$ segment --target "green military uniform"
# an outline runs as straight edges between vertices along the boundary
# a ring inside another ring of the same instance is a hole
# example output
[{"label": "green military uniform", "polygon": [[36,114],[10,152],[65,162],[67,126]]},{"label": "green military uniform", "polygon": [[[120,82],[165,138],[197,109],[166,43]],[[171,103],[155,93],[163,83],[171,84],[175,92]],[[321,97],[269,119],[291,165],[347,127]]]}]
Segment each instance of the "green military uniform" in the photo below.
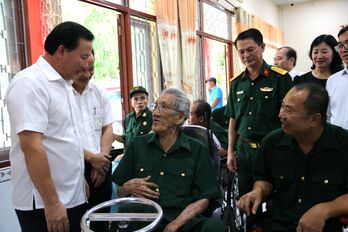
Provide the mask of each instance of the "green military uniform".
[{"label": "green military uniform", "polygon": [[229,117],[228,117],[224,114],[226,107],[227,106],[223,106],[223,107],[218,108],[212,112],[212,120],[220,125],[226,130],[228,130],[229,124]]},{"label": "green military uniform", "polygon": [[[134,139],[113,175],[113,181],[120,186],[129,180],[135,178],[143,178],[151,175],[150,181],[158,185],[158,188],[153,190],[160,192],[160,198],[156,201],[162,208],[164,213],[162,223],[167,224],[173,220],[191,203],[203,198],[213,199],[220,198],[220,192],[207,149],[204,145],[196,140],[181,133],[178,138],[175,144],[165,153],[161,147],[157,133],[138,137]],[[215,231],[225,231],[226,229],[223,223],[219,220],[209,218],[209,222],[206,226],[210,228],[215,227]],[[198,216],[187,223],[180,231],[193,231],[192,226],[199,221],[202,222],[208,219]]]},{"label": "green military uniform", "polygon": [[146,108],[143,113],[136,118],[136,116],[135,112],[132,112],[127,115],[125,120],[124,123],[125,132],[122,136],[125,142],[126,146],[128,146],[133,139],[137,136],[148,134],[151,130],[152,126],[152,112],[147,108]]},{"label": "green military uniform", "polygon": [[226,108],[225,115],[235,119],[235,129],[238,136],[236,143],[236,148],[237,162],[239,177],[239,192],[242,194],[249,192],[252,188],[253,184],[252,174],[255,161],[255,156],[259,149],[259,143],[264,136],[273,130],[279,128],[281,124],[278,115],[282,101],[288,91],[292,86],[292,81],[290,76],[283,70],[276,67],[271,67],[264,62],[259,75],[255,80],[251,80],[248,75],[248,71],[246,70],[234,79],[232,80],[228,102]]},{"label": "green military uniform", "polygon": [[226,130],[220,125],[219,124],[212,121],[211,122],[211,130],[219,141],[222,148],[226,150],[228,149],[228,135]]},{"label": "green military uniform", "polygon": [[[270,212],[270,216],[267,220],[264,229],[265,231],[276,232],[295,231],[300,217],[309,209],[318,203],[331,201],[340,196],[348,193],[348,131],[334,125],[326,124],[322,134],[309,153],[305,155],[295,140],[284,132],[282,129],[278,129],[265,137],[259,154],[259,159],[255,168],[255,180],[260,180],[270,182],[273,186],[274,190]],[[341,231],[341,227],[336,218],[327,221],[324,231]]]}]

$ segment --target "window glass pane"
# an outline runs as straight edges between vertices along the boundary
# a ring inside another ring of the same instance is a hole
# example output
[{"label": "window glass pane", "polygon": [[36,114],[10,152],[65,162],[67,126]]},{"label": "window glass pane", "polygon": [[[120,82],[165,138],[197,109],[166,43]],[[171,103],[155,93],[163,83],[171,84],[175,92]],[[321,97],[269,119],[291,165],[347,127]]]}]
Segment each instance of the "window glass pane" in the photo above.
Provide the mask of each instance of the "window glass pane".
[{"label": "window glass pane", "polygon": [[[92,80],[97,86],[105,90],[111,102],[111,106],[117,121],[112,125],[115,133],[122,134],[123,130],[122,121],[122,104],[120,84],[119,50],[118,45],[118,31],[117,22],[119,14],[115,11],[100,7],[90,4],[75,0],[62,0],[62,17],[63,21],[71,20],[82,24],[92,31],[95,37],[93,44],[95,52],[95,72],[94,77]],[[113,147],[118,147],[123,146],[117,142]]]},{"label": "window glass pane", "polygon": [[156,23],[152,21],[141,19],[137,17],[131,17],[131,31],[132,53],[133,77],[133,85],[136,86],[140,85],[145,87],[149,93],[149,104],[153,103],[158,96],[161,89],[161,85],[159,57],[159,49],[157,37],[156,27]]},{"label": "window glass pane", "polygon": [[206,3],[203,3],[203,28],[204,32],[226,39],[230,39],[231,35],[230,31],[231,25],[231,21],[229,20],[230,16],[225,12],[218,9]]},{"label": "window glass pane", "polygon": [[[204,38],[204,47],[205,55],[204,59],[205,65],[205,79],[208,79],[210,77],[215,77],[217,80],[217,86],[221,88],[223,95],[223,105],[226,104],[228,92],[227,93],[228,80],[227,69],[227,44],[215,40]],[[208,97],[208,90],[206,87],[207,95]]]},{"label": "window glass pane", "polygon": [[[129,7],[135,10],[143,12],[148,14],[155,15],[155,0],[130,0],[129,3]],[[163,4],[165,4],[164,2]]]},{"label": "window glass pane", "polygon": [[115,4],[124,5],[124,0],[105,0],[108,2],[115,3]]},{"label": "window glass pane", "polygon": [[[9,82],[12,77],[21,70],[20,58],[22,54],[20,54],[19,46],[18,45],[23,43],[19,37],[17,29],[18,20],[14,11],[17,7],[16,5],[16,1],[0,0],[0,150],[8,149],[11,145],[10,140],[10,128],[9,119],[7,111],[5,104],[4,99]],[[0,154],[0,160],[2,159]]]}]

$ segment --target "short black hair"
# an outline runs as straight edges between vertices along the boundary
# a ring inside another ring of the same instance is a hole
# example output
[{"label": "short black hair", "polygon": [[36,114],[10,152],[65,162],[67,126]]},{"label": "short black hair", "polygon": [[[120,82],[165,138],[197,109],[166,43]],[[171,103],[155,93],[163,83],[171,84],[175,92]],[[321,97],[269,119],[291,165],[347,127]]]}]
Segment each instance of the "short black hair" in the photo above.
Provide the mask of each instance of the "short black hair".
[{"label": "short black hair", "polygon": [[293,87],[297,89],[298,90],[306,90],[308,91],[308,95],[303,104],[308,113],[312,114],[316,113],[320,113],[321,117],[321,122],[324,126],[327,120],[327,111],[329,102],[329,98],[328,93],[326,89],[320,85],[316,83],[301,83]]},{"label": "short black hair", "polygon": [[209,103],[203,100],[199,99],[200,100],[196,100],[192,103],[195,105],[197,105],[195,115],[198,117],[203,116],[204,118],[205,123],[208,124],[210,122],[211,114],[211,107]]},{"label": "short black hair", "polygon": [[346,25],[342,27],[338,33],[338,36],[336,37],[338,37],[342,34],[348,31],[348,25]]},{"label": "short black hair", "polygon": [[[312,52],[314,48],[315,47],[322,43],[326,43],[329,46],[333,53],[333,58],[330,64],[330,70],[331,74],[335,73],[343,69],[342,61],[338,53],[337,51],[336,53],[335,47],[338,43],[336,39],[331,35],[327,34],[324,34],[320,35],[314,39],[310,47],[309,56],[312,61]],[[312,71],[313,70],[315,69],[315,65],[313,64],[311,67]]]},{"label": "short black hair", "polygon": [[91,31],[76,22],[67,21],[57,25],[48,35],[45,41],[44,47],[46,52],[51,55],[55,53],[59,46],[62,45],[69,50],[73,50],[77,48],[79,43],[79,39],[82,38],[88,41],[93,41],[94,36]]},{"label": "short black hair", "polygon": [[278,50],[282,49],[286,49],[286,52],[285,54],[289,60],[289,58],[294,58],[294,66],[296,66],[297,56],[297,54],[295,50],[291,47],[287,46],[282,46],[284,47],[280,47]]},{"label": "short black hair", "polygon": [[258,45],[262,45],[263,43],[263,36],[259,30],[254,28],[251,28],[247,30],[242,32],[239,34],[238,35],[234,43],[237,48],[237,42],[238,40],[253,39]]}]

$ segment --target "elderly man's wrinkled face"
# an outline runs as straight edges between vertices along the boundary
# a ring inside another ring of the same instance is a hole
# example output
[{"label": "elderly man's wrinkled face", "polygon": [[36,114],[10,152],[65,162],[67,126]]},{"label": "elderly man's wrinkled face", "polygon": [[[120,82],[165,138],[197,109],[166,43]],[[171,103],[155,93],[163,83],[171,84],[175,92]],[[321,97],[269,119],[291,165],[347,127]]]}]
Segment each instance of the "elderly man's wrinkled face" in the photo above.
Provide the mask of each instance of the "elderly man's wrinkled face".
[{"label": "elderly man's wrinkled face", "polygon": [[133,95],[131,99],[131,104],[134,109],[134,110],[137,115],[143,112],[146,108],[148,104],[148,97],[145,93],[139,92]]},{"label": "elderly man's wrinkled face", "polygon": [[184,119],[184,115],[175,108],[174,103],[174,96],[169,94],[164,94],[157,99],[154,105],[153,114],[153,119],[152,130],[157,133],[165,132],[171,130],[176,129],[181,123]]},{"label": "elderly man's wrinkled face", "polygon": [[280,121],[281,121],[284,132],[292,136],[307,134],[310,131],[314,124],[313,114],[308,113],[304,106],[304,103],[308,95],[308,90],[298,90],[293,87],[287,94],[283,100],[283,102],[279,114]]}]

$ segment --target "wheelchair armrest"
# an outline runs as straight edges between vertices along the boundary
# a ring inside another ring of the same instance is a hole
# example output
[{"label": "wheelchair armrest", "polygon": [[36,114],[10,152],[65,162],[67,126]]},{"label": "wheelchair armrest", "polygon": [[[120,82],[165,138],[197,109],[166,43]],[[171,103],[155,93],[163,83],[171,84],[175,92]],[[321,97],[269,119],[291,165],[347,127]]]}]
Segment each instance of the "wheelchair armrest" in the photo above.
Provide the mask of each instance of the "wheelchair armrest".
[{"label": "wheelchair armrest", "polygon": [[346,216],[340,216],[339,219],[340,223],[345,224],[343,225],[348,225],[348,215],[344,215]]}]

